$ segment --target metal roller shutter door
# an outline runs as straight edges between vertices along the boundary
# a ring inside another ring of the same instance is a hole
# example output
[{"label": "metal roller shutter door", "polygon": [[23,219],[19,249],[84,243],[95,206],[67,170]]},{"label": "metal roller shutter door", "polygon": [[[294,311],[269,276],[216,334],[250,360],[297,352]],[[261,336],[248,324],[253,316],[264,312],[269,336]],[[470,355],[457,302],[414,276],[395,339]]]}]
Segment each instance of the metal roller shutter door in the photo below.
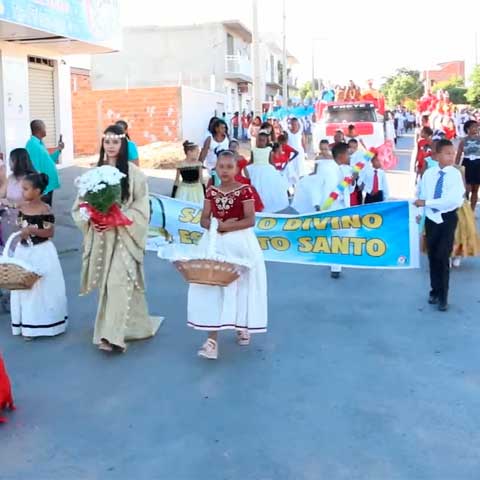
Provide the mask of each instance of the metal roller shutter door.
[{"label": "metal roller shutter door", "polygon": [[36,65],[29,65],[29,91],[30,113],[30,120],[38,119],[44,121],[46,126],[47,134],[44,140],[45,145],[50,148],[56,146],[58,141],[57,137],[55,117],[55,102],[54,79],[54,69],[48,66]]}]

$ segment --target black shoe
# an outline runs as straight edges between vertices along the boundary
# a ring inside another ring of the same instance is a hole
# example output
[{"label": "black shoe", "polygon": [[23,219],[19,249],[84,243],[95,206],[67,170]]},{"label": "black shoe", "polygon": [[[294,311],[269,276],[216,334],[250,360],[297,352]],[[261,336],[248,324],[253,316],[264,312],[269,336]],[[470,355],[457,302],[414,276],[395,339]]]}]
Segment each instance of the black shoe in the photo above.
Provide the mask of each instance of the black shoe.
[{"label": "black shoe", "polygon": [[431,293],[430,294],[428,299],[428,303],[432,305],[438,304],[439,302],[439,300],[437,296]]},{"label": "black shoe", "polygon": [[331,272],[330,274],[331,278],[336,279],[340,278],[340,272],[336,272],[332,271]]},{"label": "black shoe", "polygon": [[446,312],[447,311],[449,307],[447,301],[440,301],[438,306],[438,310],[444,312]]}]

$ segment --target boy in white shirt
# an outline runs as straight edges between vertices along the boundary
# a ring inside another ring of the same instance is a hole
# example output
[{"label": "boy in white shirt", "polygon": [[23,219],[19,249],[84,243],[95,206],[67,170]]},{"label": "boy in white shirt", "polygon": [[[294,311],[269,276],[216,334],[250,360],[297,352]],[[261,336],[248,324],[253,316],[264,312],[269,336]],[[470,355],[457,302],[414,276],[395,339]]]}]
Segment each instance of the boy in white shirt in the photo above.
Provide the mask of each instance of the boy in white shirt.
[{"label": "boy in white shirt", "polygon": [[365,200],[365,204],[370,203],[382,202],[387,200],[389,196],[389,192],[387,179],[385,171],[382,168],[380,161],[376,155],[371,159],[371,168],[365,168],[361,172],[359,178],[359,182],[363,191],[366,193]]},{"label": "boy in white shirt", "polygon": [[[349,164],[350,162],[350,154],[348,144],[344,143],[337,143],[332,149],[332,154],[336,165],[330,167],[331,173],[331,183],[328,187],[329,191],[325,191],[324,199],[328,198],[331,192],[335,191],[337,187],[344,177],[352,175],[352,170]],[[339,195],[332,206],[328,211],[350,207],[350,199],[351,187],[339,193]],[[337,279],[338,279],[343,268],[339,265],[331,265],[331,277]],[[337,182],[333,187],[334,176],[337,175]]]},{"label": "boy in white shirt", "polygon": [[430,272],[431,289],[428,301],[431,304],[437,304],[440,311],[448,311],[449,265],[449,259],[452,251],[456,226],[458,222],[457,209],[463,204],[465,191],[463,180],[460,171],[453,166],[455,159],[455,149],[451,141],[443,139],[438,141],[435,148],[438,165],[427,169],[422,177],[419,192],[419,198],[413,203],[418,207],[425,207],[425,230]]}]

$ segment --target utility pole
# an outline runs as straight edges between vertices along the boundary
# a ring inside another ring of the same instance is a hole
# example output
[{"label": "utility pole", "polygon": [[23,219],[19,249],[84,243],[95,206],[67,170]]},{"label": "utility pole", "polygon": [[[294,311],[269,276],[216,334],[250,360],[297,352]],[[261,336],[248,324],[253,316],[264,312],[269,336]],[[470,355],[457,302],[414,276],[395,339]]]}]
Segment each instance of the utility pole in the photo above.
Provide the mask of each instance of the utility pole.
[{"label": "utility pole", "polygon": [[262,100],[260,97],[261,76],[260,63],[259,39],[258,22],[258,0],[252,0],[252,23],[253,29],[252,33],[253,75],[253,89],[254,111],[255,115],[262,115]]},{"label": "utility pole", "polygon": [[287,82],[288,80],[287,75],[288,71],[287,62],[286,36],[286,0],[283,0],[283,37],[282,66],[283,64],[282,71],[282,89],[283,107],[288,107],[288,86]]}]

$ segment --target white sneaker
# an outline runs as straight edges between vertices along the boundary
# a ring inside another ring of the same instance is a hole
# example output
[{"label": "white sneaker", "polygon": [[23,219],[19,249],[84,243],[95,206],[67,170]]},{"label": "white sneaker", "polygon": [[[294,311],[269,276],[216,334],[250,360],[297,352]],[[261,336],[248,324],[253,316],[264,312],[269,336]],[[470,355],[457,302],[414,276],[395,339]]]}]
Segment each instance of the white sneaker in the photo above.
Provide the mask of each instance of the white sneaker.
[{"label": "white sneaker", "polygon": [[453,267],[458,268],[461,266],[461,257],[454,257],[452,263]]},{"label": "white sneaker", "polygon": [[198,356],[202,357],[203,358],[215,360],[218,358],[218,345],[216,341],[210,338],[208,338],[204,344],[202,346],[198,352]]}]

